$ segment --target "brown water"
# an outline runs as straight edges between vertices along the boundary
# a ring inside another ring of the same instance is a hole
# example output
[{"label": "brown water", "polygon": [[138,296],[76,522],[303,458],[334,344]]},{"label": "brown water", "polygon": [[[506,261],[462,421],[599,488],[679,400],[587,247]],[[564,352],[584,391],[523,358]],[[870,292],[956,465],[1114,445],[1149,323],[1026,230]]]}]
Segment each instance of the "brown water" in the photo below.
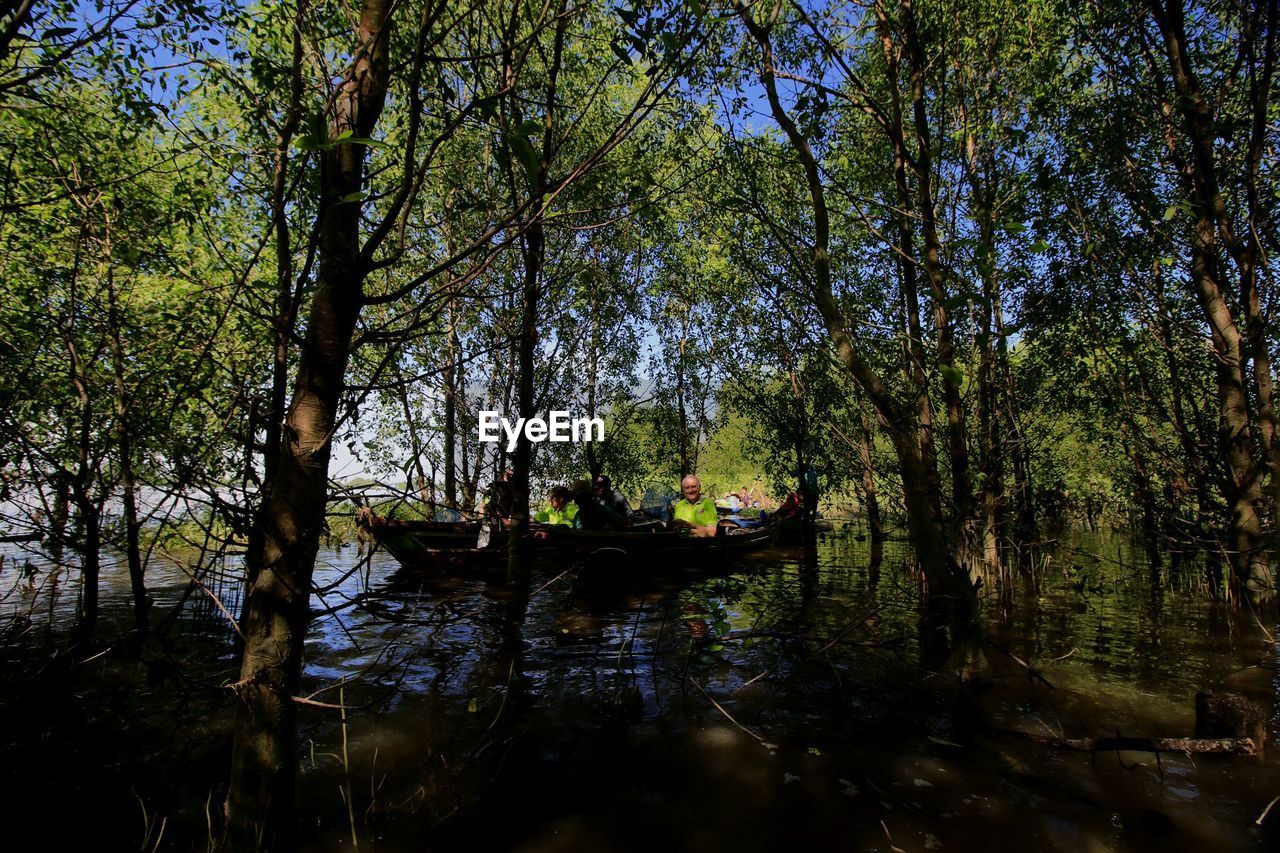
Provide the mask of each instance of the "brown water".
[{"label": "brown water", "polygon": [[[1255,849],[1276,843],[1280,805],[1260,830],[1253,823],[1280,789],[1280,763],[1273,748],[1263,758],[1062,752],[1000,733],[1003,728],[1059,736],[1190,736],[1195,692],[1225,683],[1274,709],[1277,686],[1271,625],[1203,600],[1194,570],[1154,577],[1139,554],[1118,538],[1082,537],[1038,567],[1039,582],[984,599],[989,645],[986,690],[961,692],[949,674],[922,671],[915,579],[904,571],[902,546],[888,543],[878,569],[852,526],[821,541],[815,565],[782,551],[753,556],[713,577],[592,584],[582,568],[554,564],[536,570],[528,603],[499,585],[459,578],[423,582],[379,554],[362,566],[353,547],[324,552],[316,583],[335,586],[314,607],[347,607],[316,621],[307,644],[307,693],[352,707],[344,727],[339,710],[302,708],[301,824],[308,850],[353,849],[360,849],[685,850],[865,849]],[[9,629],[5,662],[11,688],[0,699],[0,778],[15,794],[4,799],[11,822],[74,813],[78,819],[39,822],[52,837],[140,849],[204,849],[207,809],[216,814],[228,758],[230,651],[221,611],[200,591],[166,637],[131,657],[123,641],[95,660],[69,667],[52,653],[74,612],[76,583],[43,569],[30,586],[8,559],[0,579],[4,621],[25,612],[32,621]],[[128,623],[127,575],[113,565],[104,574],[103,637],[122,636]],[[187,587],[181,572],[158,567],[151,572],[158,617]],[[605,554],[585,571],[614,578],[628,568]],[[234,583],[205,580],[235,613]],[[1032,680],[1014,655],[1033,666],[1053,687]]]}]

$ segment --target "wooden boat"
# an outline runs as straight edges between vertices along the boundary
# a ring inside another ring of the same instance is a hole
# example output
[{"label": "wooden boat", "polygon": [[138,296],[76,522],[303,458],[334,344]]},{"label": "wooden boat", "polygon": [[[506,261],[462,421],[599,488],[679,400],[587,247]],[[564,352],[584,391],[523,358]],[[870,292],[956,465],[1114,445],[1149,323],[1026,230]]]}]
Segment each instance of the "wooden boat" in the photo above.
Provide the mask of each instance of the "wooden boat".
[{"label": "wooden boat", "polygon": [[[775,519],[772,525],[774,532],[774,538],[777,543],[785,545],[799,544],[804,538],[804,524],[801,518],[794,516],[788,516]],[[831,532],[834,528],[830,521],[820,518],[815,520],[814,527],[815,532],[820,533]]]},{"label": "wooden boat", "polygon": [[[772,534],[769,527],[729,529],[725,535],[714,537],[691,537],[681,531],[668,530],[653,522],[644,522],[634,527],[620,530],[593,531],[561,526],[534,525],[530,544],[535,557],[552,553],[579,556],[618,553],[632,557],[666,561],[675,560],[696,562],[741,554],[767,546]],[[361,527],[406,568],[430,567],[445,570],[500,563],[506,552],[505,532],[495,530],[490,545],[478,548],[480,522],[436,522],[421,520],[388,519],[366,513],[359,521]]]},{"label": "wooden boat", "polygon": [[730,557],[761,548],[769,544],[772,534],[769,527],[729,529],[726,534],[713,537],[692,537],[683,532],[654,526],[643,529],[629,529],[606,531],[591,531],[562,527],[549,528],[546,532],[548,541],[561,551],[581,556],[615,552],[635,558],[650,558],[663,561]]},{"label": "wooden boat", "polygon": [[357,519],[359,526],[369,534],[373,540],[404,565],[414,564],[436,559],[440,552],[476,550],[481,525],[479,521],[444,522],[384,518],[367,512]]}]

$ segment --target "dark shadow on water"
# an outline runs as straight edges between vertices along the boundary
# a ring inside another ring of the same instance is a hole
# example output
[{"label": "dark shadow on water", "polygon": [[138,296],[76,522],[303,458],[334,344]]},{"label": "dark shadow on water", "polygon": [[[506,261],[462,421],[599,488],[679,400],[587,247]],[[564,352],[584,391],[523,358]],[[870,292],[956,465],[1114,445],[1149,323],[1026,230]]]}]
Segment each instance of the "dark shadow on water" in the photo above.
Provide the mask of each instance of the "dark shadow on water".
[{"label": "dark shadow on water", "polygon": [[[1259,759],[1169,756],[1064,754],[1000,734],[1002,728],[1065,736],[1190,734],[1195,691],[1222,685],[1275,708],[1275,652],[1254,619],[1206,599],[1174,560],[1153,572],[1140,543],[1105,536],[1079,537],[1013,588],[982,588],[983,631],[1000,647],[982,681],[959,693],[931,656],[934,637],[920,627],[921,583],[902,544],[848,529],[824,536],[812,552],[773,550],[717,565],[637,565],[613,555],[540,564],[523,584],[496,583],[483,573],[406,571],[378,555],[366,586],[360,574],[335,592],[307,638],[305,693],[351,706],[345,731],[337,710],[302,707],[301,815],[307,850],[350,849],[352,817],[362,848],[575,850],[866,849],[931,849],[1253,849],[1276,840],[1277,816],[1260,832],[1251,824],[1280,787],[1275,751]],[[228,636],[215,622],[181,621],[163,650],[149,645],[135,661],[111,652],[88,664],[50,663],[39,624],[5,654],[6,688],[0,699],[7,818],[50,823],[49,837],[138,849],[144,840],[143,812],[166,821],[166,846],[204,849],[206,801],[216,813],[226,768]],[[104,575],[103,631],[128,623],[128,597],[112,592],[110,570]],[[317,581],[341,577],[355,556],[332,551]],[[179,676],[149,683],[146,661],[179,661]],[[157,580],[162,606],[186,589],[180,577],[168,586]],[[35,595],[26,604],[36,613],[65,611]],[[78,821],[52,820],[71,808]]]}]

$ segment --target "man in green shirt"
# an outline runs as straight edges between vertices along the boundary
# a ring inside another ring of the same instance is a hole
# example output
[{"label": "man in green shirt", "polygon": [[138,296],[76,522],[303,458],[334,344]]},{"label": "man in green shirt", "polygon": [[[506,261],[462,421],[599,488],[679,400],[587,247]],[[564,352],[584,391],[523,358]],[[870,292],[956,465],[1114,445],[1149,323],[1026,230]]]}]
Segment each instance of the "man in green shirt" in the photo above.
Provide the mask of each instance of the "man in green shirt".
[{"label": "man in green shirt", "polygon": [[718,517],[714,501],[709,497],[702,497],[700,480],[694,475],[690,474],[681,481],[683,499],[676,502],[673,513],[672,527],[689,529],[692,535],[702,537],[712,537],[716,535]]},{"label": "man in green shirt", "polygon": [[550,506],[543,508],[536,513],[533,519],[534,521],[550,525],[557,525],[574,526],[574,520],[578,511],[577,505],[569,502],[569,490],[561,485],[552,489],[549,496]]}]

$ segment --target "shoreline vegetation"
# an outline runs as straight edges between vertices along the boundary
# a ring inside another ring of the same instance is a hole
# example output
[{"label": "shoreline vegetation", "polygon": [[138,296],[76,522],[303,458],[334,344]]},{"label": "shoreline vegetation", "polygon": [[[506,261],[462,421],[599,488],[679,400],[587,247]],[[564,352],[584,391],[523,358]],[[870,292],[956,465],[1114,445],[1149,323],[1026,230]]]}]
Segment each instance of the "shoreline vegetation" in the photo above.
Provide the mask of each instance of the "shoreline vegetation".
[{"label": "shoreline vegetation", "polygon": [[[535,730],[572,756],[556,715],[581,722],[654,774],[641,799],[689,794],[672,767],[716,776],[723,767],[696,746],[726,724],[734,731],[724,768],[744,749],[783,774],[775,815],[804,815],[807,767],[764,732],[801,740],[805,720],[837,741],[842,762],[859,750],[835,730],[845,721],[873,742],[906,735],[918,765],[971,766],[1002,813],[946,838],[1041,838],[1023,803],[997,780],[1024,759],[991,745],[1007,717],[1049,739],[1020,748],[1235,743],[1255,701],[1275,707],[1276,687],[1222,700],[1239,720],[1199,708],[1249,655],[1274,660],[1280,525],[1280,431],[1276,411],[1280,229],[1280,2],[975,0],[458,0],[354,0],[350,3],[105,0],[0,7],[0,553],[19,555],[0,644],[39,714],[15,706],[10,745],[33,762],[24,729],[48,718],[85,748],[127,716],[167,713],[220,731],[180,808],[208,815],[178,841],[143,800],[143,845],[295,850],[317,772],[343,792],[347,843],[378,826],[377,792],[361,817],[349,733],[353,713],[419,702],[423,724],[363,732],[403,746],[428,773],[395,802],[421,805],[475,784],[471,824],[535,816],[467,771],[508,753],[522,780],[559,776],[520,733]],[[810,792],[837,847],[896,845],[887,806],[834,807],[858,792],[903,812],[914,808],[884,755],[873,777]],[[482,510],[500,523],[473,525],[397,525],[409,557],[397,571],[361,546],[359,512],[421,518],[442,507]],[[1181,710],[1156,714],[1134,697],[1058,695],[1045,665],[1080,658],[1055,673],[1105,692],[1123,649],[1143,648],[1132,676]],[[1188,841],[1245,843],[1205,807],[1223,788],[1191,768],[1206,787],[1193,822],[1114,813],[1148,847],[1173,822]],[[612,490],[649,509],[684,495],[676,527],[639,545]],[[743,494],[781,504],[781,523],[727,532],[702,497],[739,506]],[[553,485],[567,486],[585,533],[541,529],[532,518]],[[641,845],[534,797],[585,848]],[[215,669],[184,681],[173,638],[206,631]],[[317,757],[308,738],[315,712],[336,712],[344,743]],[[921,769],[916,794],[950,815],[962,790]],[[1231,783],[1280,789],[1267,750]],[[1098,813],[1063,808],[1061,823],[1110,844]],[[1059,794],[1074,802],[1120,786],[1079,774]],[[1170,667],[1140,633],[1194,654],[1194,673]],[[1163,758],[1153,783],[1116,800],[1155,811]],[[144,765],[159,724],[115,757]],[[482,743],[445,764],[429,744]],[[1100,649],[1054,646],[1061,624]],[[412,821],[430,846],[466,840]],[[939,826],[923,820],[912,842],[933,850]],[[929,753],[929,736],[961,745],[961,757]],[[857,521],[820,537],[828,517],[853,510]],[[182,761],[169,756],[163,781],[183,785]],[[85,790],[120,782],[104,764]],[[439,691],[398,690],[409,673]],[[755,839],[710,820],[744,849]],[[591,441],[542,440],[562,427]],[[622,770],[600,788],[626,793]]]}]

